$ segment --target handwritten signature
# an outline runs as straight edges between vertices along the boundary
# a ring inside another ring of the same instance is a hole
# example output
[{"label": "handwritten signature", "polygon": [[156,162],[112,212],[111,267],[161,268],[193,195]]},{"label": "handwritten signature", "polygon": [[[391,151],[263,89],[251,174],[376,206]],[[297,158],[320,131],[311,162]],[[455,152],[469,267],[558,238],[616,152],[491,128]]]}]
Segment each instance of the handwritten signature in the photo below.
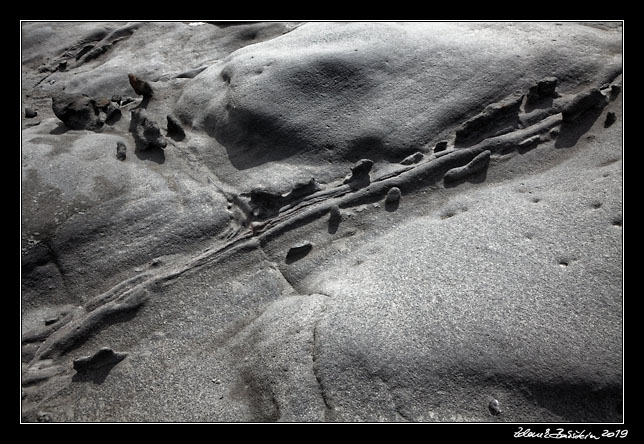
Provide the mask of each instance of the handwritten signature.
[{"label": "handwritten signature", "polygon": [[514,433],[514,438],[535,438],[558,439],[601,439],[602,437],[611,438],[623,438],[627,436],[629,430],[618,430],[614,431],[604,430],[600,436],[595,435],[593,432],[588,432],[585,430],[565,430],[562,428],[558,428],[553,431],[549,428],[542,432],[535,432],[528,428],[519,427],[519,430]]}]

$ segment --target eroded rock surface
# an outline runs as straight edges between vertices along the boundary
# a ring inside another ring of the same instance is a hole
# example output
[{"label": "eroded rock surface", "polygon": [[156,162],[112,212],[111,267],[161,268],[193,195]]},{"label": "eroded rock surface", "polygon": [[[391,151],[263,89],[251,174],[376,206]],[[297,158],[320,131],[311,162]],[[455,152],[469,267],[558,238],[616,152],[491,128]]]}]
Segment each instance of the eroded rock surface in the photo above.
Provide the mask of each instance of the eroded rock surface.
[{"label": "eroded rock surface", "polygon": [[22,419],[29,422],[282,421],[619,422],[623,419],[622,282],[622,32],[620,23],[543,22],[445,23],[345,22],[341,23],[27,22],[22,24],[22,79],[21,212]]}]

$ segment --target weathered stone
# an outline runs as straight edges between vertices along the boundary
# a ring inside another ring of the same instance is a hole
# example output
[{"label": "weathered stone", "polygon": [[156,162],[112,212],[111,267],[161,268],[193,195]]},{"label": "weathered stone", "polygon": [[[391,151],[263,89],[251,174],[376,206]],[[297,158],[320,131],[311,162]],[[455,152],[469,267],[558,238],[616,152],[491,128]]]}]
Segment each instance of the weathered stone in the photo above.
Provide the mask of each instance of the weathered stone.
[{"label": "weathered stone", "polygon": [[142,150],[155,149],[163,149],[167,146],[167,142],[161,134],[160,126],[154,121],[148,117],[146,111],[142,108],[140,108],[135,110],[131,111],[131,121],[130,130],[133,135],[138,148]]},{"label": "weathered stone", "polygon": [[401,190],[397,187],[393,187],[388,190],[385,200],[386,205],[387,204],[394,203],[399,201],[401,196]]},{"label": "weathered stone", "polygon": [[556,77],[547,77],[538,82],[537,87],[537,91],[540,97],[557,97],[556,89],[558,80]]},{"label": "weathered stone", "polygon": [[369,159],[360,159],[351,169],[351,174],[345,178],[343,182],[344,184],[355,183],[363,183],[368,184],[370,181],[369,173],[373,165],[373,161]]},{"label": "weathered stone", "polygon": [[126,153],[127,149],[126,145],[122,142],[117,142],[116,155],[117,159],[123,161],[126,159]]},{"label": "weathered stone", "polygon": [[495,399],[493,399],[488,403],[488,408],[490,412],[493,416],[497,416],[502,413],[501,412],[499,401]]},{"label": "weathered stone", "polygon": [[73,361],[73,367],[77,372],[81,372],[91,370],[95,370],[110,365],[118,363],[126,357],[127,353],[114,352],[111,348],[103,347],[92,355],[79,358]]},{"label": "weathered stone", "polygon": [[420,152],[417,152],[407,157],[400,162],[403,165],[409,165],[414,164],[419,162],[423,159],[424,155]]},{"label": "weathered stone", "polygon": [[463,166],[451,169],[445,174],[444,179],[446,182],[459,180],[478,172],[487,167],[490,158],[491,152],[486,150],[476,156],[467,164]]},{"label": "weathered stone", "polygon": [[95,130],[101,128],[103,124],[99,118],[99,110],[95,103],[95,101],[86,96],[76,96],[63,93],[59,93],[52,97],[52,109],[54,113],[69,129],[78,130]]},{"label": "weathered stone", "polygon": [[588,91],[583,92],[578,94],[566,105],[562,111],[563,120],[569,122],[574,120],[587,110],[591,108],[597,108],[605,106],[607,102],[605,97],[598,88],[593,88]]},{"label": "weathered stone", "polygon": [[460,125],[456,131],[455,144],[459,146],[471,146],[488,137],[506,133],[514,129],[518,126],[520,108],[523,102],[523,95],[512,95],[499,102],[489,105],[480,113],[474,116]]},{"label": "weathered stone", "polygon": [[147,81],[141,79],[135,75],[130,73],[128,76],[130,84],[137,95],[145,97],[151,97],[153,94],[153,89]]}]

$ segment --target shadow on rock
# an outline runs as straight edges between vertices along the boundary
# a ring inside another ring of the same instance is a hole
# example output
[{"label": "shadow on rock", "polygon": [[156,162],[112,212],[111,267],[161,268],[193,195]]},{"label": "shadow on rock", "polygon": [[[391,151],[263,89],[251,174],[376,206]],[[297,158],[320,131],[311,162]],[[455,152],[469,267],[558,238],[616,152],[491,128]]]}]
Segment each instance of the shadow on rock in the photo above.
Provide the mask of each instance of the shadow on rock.
[{"label": "shadow on rock", "polygon": [[578,141],[580,137],[588,131],[603,112],[603,108],[589,108],[572,121],[564,121],[561,126],[559,134],[555,143],[555,148],[568,148],[574,146]]},{"label": "shadow on rock", "polygon": [[399,208],[400,202],[399,200],[395,200],[397,201],[392,201],[390,202],[386,201],[385,204],[385,210],[389,212],[395,212]]},{"label": "shadow on rock", "polygon": [[622,387],[614,384],[598,385],[582,382],[574,384],[532,384],[528,386],[533,399],[542,407],[566,419],[579,419],[581,414],[584,421],[593,422],[618,422],[622,420]]},{"label": "shadow on rock", "polygon": [[285,259],[286,264],[290,264],[299,260],[305,257],[309,254],[313,247],[313,246],[310,242],[306,241],[289,249],[289,250]]},{"label": "shadow on rock", "polygon": [[395,212],[398,208],[400,203],[401,193],[400,189],[397,187],[393,187],[389,189],[385,198],[385,210],[389,212]]},{"label": "shadow on rock", "polygon": [[91,382],[97,384],[101,384],[113,368],[120,362],[127,357],[127,353],[114,352],[111,348],[105,347],[100,349],[92,355],[76,359],[73,363],[73,367],[77,372],[71,379],[75,382]]},{"label": "shadow on rock", "polygon": [[527,101],[525,105],[525,110],[524,108],[525,113],[529,113],[535,110],[540,109],[548,109],[552,108],[554,101],[554,97],[542,97],[544,98],[539,98],[532,101]]},{"label": "shadow on rock", "polygon": [[331,209],[328,221],[328,234],[335,234],[337,231],[342,220],[342,215],[340,210],[338,206],[334,205]]},{"label": "shadow on rock", "polygon": [[109,116],[107,118],[105,122],[107,125],[112,126],[117,123],[121,119],[122,115],[121,111],[119,109],[118,112],[114,112]]},{"label": "shadow on rock", "polygon": [[162,165],[165,161],[165,155],[164,150],[168,143],[161,134],[160,128],[158,124],[147,116],[145,109],[137,109],[131,111],[131,118],[129,131],[132,133],[135,143],[135,147],[134,154],[141,160],[149,160]]},{"label": "shadow on rock", "polygon": [[134,151],[135,154],[139,160],[147,160],[152,161],[158,164],[163,164],[165,161],[165,154],[164,150],[160,149],[142,149],[137,145]]},{"label": "shadow on rock", "polygon": [[72,377],[72,382],[90,382],[96,384],[102,384],[105,380],[111,371],[119,362],[112,362],[101,367],[97,369],[89,370],[77,373]]},{"label": "shadow on rock", "polygon": [[334,234],[336,233],[338,229],[340,224],[340,220],[329,220],[328,225],[328,233],[330,234]]},{"label": "shadow on rock", "polygon": [[287,123],[273,116],[250,110],[227,107],[226,117],[212,116],[206,119],[205,125],[208,135],[216,139],[219,144],[225,148],[230,162],[236,169],[243,170],[259,166],[267,163],[286,159],[303,151],[306,146],[310,145],[301,135],[303,130]]},{"label": "shadow on rock", "polygon": [[60,135],[64,134],[70,130],[66,125],[62,123],[58,123],[57,127],[53,129],[49,132],[49,134],[54,135]]},{"label": "shadow on rock", "polygon": [[151,97],[149,96],[144,96],[139,104],[134,108],[133,107],[134,110],[139,109],[146,109],[151,99]]}]

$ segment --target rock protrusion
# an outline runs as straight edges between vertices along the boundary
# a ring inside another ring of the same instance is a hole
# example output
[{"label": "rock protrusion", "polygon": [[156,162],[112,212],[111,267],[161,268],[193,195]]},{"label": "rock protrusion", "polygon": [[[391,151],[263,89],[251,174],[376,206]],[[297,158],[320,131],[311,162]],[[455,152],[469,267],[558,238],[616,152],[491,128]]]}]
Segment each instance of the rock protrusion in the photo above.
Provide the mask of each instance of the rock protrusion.
[{"label": "rock protrusion", "polygon": [[89,356],[86,356],[73,360],[73,368],[78,372],[94,370],[110,365],[114,365],[124,359],[128,354],[114,351],[108,347],[103,347],[93,354]]},{"label": "rock protrusion", "polygon": [[556,90],[558,79],[555,77],[547,77],[538,82],[537,84],[531,87],[527,95],[526,103],[530,104],[535,103],[547,98],[554,98],[558,97]]},{"label": "rock protrusion", "polygon": [[282,206],[284,201],[282,195],[278,192],[259,187],[251,190],[250,193],[250,204],[253,216],[260,218],[265,218],[270,217],[279,213],[279,210]]},{"label": "rock protrusion", "polygon": [[491,153],[489,150],[486,150],[476,156],[467,164],[463,166],[451,169],[445,174],[444,179],[447,182],[451,182],[460,180],[466,177],[481,171],[486,168],[489,162]]},{"label": "rock protrusion", "polygon": [[415,164],[419,162],[424,158],[424,154],[420,152],[417,152],[407,157],[400,162],[403,165],[410,165]]},{"label": "rock protrusion", "polygon": [[100,111],[94,100],[86,96],[79,96],[62,93],[57,93],[52,98],[52,109],[57,118],[61,120],[67,128],[74,130],[96,130],[102,127],[103,123],[99,117]]},{"label": "rock protrusion", "polygon": [[307,181],[298,182],[293,186],[292,190],[283,196],[285,203],[290,203],[300,198],[314,193],[320,190],[320,186],[314,178],[312,178]]},{"label": "rock protrusion", "polygon": [[351,169],[351,174],[344,179],[343,184],[348,184],[352,185],[365,186],[370,183],[370,178],[369,173],[373,165],[373,161],[369,159],[360,159]]},{"label": "rock protrusion", "polygon": [[607,99],[598,88],[593,88],[589,90],[578,94],[569,102],[565,105],[562,111],[562,119],[566,122],[574,121],[576,119],[587,110],[591,108],[601,108],[607,104]]},{"label": "rock protrusion", "polygon": [[293,203],[304,197],[314,193],[320,190],[320,186],[314,178],[309,179],[311,180],[296,183],[289,192],[283,194],[277,191],[267,189],[260,187],[252,189],[250,193],[250,205],[253,210],[253,215],[258,218],[266,218],[276,215],[283,206]]},{"label": "rock protrusion", "polygon": [[132,132],[138,148],[142,150],[157,149],[165,149],[167,142],[161,134],[160,126],[153,120],[148,117],[144,108],[139,108],[131,111],[131,118],[130,131]]},{"label": "rock protrusion", "polygon": [[116,158],[121,161],[124,161],[126,158],[126,153],[127,149],[126,145],[122,142],[118,141],[120,142],[117,142],[116,154]]},{"label": "rock protrusion", "polygon": [[388,191],[385,198],[385,204],[393,204],[399,202],[399,201],[401,197],[401,190],[397,187],[393,187],[388,190]]},{"label": "rock protrusion", "polygon": [[511,131],[515,129],[519,126],[519,118],[520,108],[523,102],[523,95],[514,95],[508,97],[500,102],[489,105],[480,113],[463,123],[456,131],[455,145],[460,146],[471,146],[489,137],[500,135]]},{"label": "rock protrusion", "polygon": [[152,97],[153,93],[153,89],[148,82],[142,79],[131,73],[127,75],[130,83],[130,84],[137,95],[143,96],[144,98],[148,97],[148,98]]},{"label": "rock protrusion", "polygon": [[385,211],[392,212],[397,210],[400,203],[401,194],[401,190],[397,187],[393,186],[395,187],[390,188],[387,193],[384,201]]},{"label": "rock protrusion", "polygon": [[338,205],[333,205],[330,210],[329,213],[329,223],[332,224],[339,224],[341,221],[342,217],[340,209]]},{"label": "rock protrusion", "polygon": [[493,416],[497,416],[501,414],[502,412],[500,408],[500,404],[498,400],[494,399],[493,399],[488,403],[488,408],[490,412]]}]

